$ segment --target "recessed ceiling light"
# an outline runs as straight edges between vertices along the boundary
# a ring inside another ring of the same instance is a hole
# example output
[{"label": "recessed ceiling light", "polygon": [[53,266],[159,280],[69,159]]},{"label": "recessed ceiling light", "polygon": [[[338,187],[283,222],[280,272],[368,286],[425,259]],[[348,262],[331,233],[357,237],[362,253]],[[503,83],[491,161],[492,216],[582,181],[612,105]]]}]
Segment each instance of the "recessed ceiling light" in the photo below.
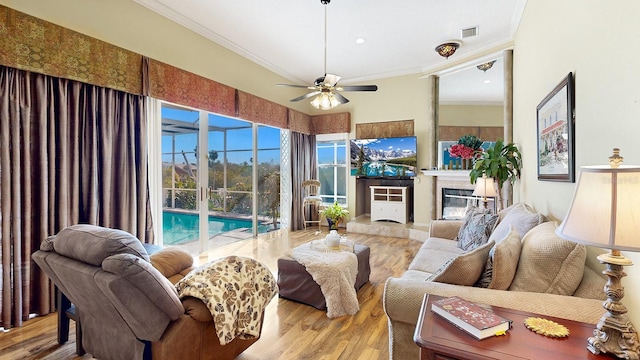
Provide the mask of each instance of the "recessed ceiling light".
[{"label": "recessed ceiling light", "polygon": [[491,83],[491,80],[484,80],[484,83],[487,84]]},{"label": "recessed ceiling light", "polygon": [[357,38],[356,40],[356,44],[362,44],[366,42],[366,39],[362,38]]}]

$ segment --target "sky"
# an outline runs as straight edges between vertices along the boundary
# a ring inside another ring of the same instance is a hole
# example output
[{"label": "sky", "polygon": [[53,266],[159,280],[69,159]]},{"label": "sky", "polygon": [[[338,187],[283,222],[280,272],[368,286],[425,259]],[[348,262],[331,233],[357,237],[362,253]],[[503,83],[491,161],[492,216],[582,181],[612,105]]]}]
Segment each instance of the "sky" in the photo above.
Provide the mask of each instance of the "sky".
[{"label": "sky", "polygon": [[[248,126],[248,128],[227,131],[227,150],[244,150],[242,151],[228,151],[227,156],[229,162],[237,163],[250,162],[252,155],[251,149],[253,144],[251,122],[231,118],[208,113],[208,125],[223,128],[234,128]],[[184,122],[191,126],[198,127],[199,111],[162,106],[162,120],[169,119]],[[280,149],[280,129],[266,126],[258,126],[258,149]],[[175,136],[176,152],[192,153],[196,147],[198,134],[194,132]],[[210,131],[208,139],[210,149],[221,151],[224,147],[224,131]],[[259,162],[272,162],[279,163],[279,151],[259,152]],[[162,154],[170,153],[172,146],[171,136],[162,136]],[[187,160],[191,163],[196,161],[194,154],[187,154]],[[171,157],[163,154],[163,162],[171,161]],[[267,158],[261,159],[260,154],[266,154]],[[182,155],[178,162],[184,162]]]},{"label": "sky", "polygon": [[366,147],[376,150],[411,150],[415,153],[417,149],[416,145],[416,137],[399,137],[395,138],[366,139],[356,140],[353,141],[359,146],[364,143]]}]

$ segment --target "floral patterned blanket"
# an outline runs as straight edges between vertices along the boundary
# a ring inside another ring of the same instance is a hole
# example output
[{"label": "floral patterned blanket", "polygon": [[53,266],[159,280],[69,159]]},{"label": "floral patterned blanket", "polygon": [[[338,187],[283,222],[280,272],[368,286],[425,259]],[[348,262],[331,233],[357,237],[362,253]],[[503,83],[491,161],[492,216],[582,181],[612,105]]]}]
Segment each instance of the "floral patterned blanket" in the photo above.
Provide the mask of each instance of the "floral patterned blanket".
[{"label": "floral patterned blanket", "polygon": [[259,336],[262,322],[262,314],[264,309],[278,291],[274,276],[268,268],[254,259],[236,256],[229,256],[203,265],[193,270],[175,285],[180,297],[192,296],[201,299],[208,307],[213,317],[215,326],[221,345],[225,345],[237,337],[244,339],[255,338]]}]

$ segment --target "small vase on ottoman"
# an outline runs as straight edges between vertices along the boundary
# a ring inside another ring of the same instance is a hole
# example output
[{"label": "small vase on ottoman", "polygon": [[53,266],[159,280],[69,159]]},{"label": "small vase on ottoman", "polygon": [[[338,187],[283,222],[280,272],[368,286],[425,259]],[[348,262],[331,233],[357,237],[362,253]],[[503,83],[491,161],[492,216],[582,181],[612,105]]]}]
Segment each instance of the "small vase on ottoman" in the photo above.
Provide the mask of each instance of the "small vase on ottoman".
[{"label": "small vase on ottoman", "polygon": [[325,243],[327,247],[339,247],[340,245],[341,237],[337,232],[337,230],[330,230],[330,232],[325,238]]}]

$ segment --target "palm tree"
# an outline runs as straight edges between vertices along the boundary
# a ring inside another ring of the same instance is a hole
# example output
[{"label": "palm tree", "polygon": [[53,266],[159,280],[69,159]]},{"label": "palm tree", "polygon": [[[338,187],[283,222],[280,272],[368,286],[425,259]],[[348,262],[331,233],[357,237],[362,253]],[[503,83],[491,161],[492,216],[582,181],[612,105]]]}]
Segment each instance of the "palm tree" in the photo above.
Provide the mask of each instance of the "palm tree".
[{"label": "palm tree", "polygon": [[497,192],[498,210],[502,210],[503,206],[502,195],[502,189],[505,182],[510,181],[512,185],[520,178],[522,165],[522,159],[521,154],[517,146],[512,143],[504,144],[502,139],[498,139],[495,144],[486,151],[481,153],[480,157],[476,159],[473,168],[470,173],[470,183],[475,184],[477,179],[482,177],[484,173],[488,178],[492,178],[497,184]]}]

